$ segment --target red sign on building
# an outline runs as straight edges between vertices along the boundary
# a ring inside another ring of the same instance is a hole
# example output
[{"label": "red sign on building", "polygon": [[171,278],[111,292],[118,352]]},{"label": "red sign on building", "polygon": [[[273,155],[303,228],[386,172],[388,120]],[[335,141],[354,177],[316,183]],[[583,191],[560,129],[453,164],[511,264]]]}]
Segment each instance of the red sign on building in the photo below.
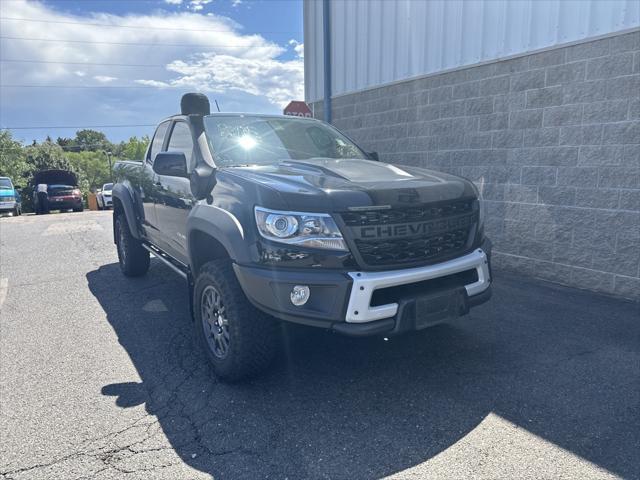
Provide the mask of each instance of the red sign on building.
[{"label": "red sign on building", "polygon": [[284,115],[287,115],[303,117],[312,117],[313,115],[311,110],[305,102],[301,101],[292,101],[284,108]]}]

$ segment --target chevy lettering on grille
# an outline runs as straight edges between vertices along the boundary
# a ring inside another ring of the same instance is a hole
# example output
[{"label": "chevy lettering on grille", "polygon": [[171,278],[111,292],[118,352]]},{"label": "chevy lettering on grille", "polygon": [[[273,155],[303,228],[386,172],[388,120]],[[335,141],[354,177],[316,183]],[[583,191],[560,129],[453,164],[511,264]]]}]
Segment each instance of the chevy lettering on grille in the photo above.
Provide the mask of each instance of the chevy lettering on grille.
[{"label": "chevy lettering on grille", "polygon": [[463,228],[468,227],[473,223],[473,215],[465,215],[457,217],[440,219],[429,221],[401,224],[384,225],[356,227],[351,229],[356,239],[394,239],[406,237],[427,236],[431,236],[440,233]]}]

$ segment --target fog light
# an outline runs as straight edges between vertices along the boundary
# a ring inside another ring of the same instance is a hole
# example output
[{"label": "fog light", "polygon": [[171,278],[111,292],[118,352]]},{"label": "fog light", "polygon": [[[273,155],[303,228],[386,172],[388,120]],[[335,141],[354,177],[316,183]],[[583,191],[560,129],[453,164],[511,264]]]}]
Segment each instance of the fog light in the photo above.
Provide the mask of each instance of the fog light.
[{"label": "fog light", "polygon": [[305,304],[308,300],[310,296],[310,290],[308,286],[304,286],[296,285],[292,290],[290,296],[291,302],[296,306],[301,306]]}]

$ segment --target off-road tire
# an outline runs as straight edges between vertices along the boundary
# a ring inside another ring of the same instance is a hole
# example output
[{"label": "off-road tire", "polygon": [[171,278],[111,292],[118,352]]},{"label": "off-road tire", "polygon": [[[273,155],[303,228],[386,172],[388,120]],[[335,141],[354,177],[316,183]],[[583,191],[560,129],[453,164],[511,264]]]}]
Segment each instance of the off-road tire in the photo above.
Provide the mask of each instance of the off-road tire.
[{"label": "off-road tire", "polygon": [[123,213],[115,214],[114,223],[115,221],[115,236],[119,263],[121,270],[125,276],[132,277],[142,276],[148,271],[150,263],[150,253],[143,247],[141,242],[133,237],[129,229],[128,223]]},{"label": "off-road tire", "polygon": [[[256,308],[248,301],[237,279],[230,260],[223,259],[209,262],[202,266],[197,276],[193,292],[193,304],[195,335],[196,342],[201,346],[216,376],[226,382],[232,383],[254,376],[266,369],[274,358],[277,347],[277,324],[274,319]],[[202,311],[203,293],[210,285],[220,294],[228,324],[228,351],[225,357],[221,358],[215,354],[207,339],[210,333],[205,330]]]}]

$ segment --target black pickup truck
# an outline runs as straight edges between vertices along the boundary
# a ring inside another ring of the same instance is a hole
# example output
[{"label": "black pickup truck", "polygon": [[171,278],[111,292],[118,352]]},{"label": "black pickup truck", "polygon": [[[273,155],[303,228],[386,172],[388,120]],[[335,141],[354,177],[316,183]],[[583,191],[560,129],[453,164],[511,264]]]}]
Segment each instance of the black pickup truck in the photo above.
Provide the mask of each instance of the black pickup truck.
[{"label": "black pickup truck", "polygon": [[484,237],[482,205],[477,187],[466,179],[415,167],[397,166],[377,161],[377,154],[367,153],[333,127],[318,120],[269,115],[210,113],[208,99],[200,94],[186,94],[181,101],[181,113],[159,123],[143,162],[120,162],[115,168],[118,181],[114,188],[114,238],[122,271],[127,276],[144,275],[150,266],[150,252],[187,280],[196,335],[217,376],[227,381],[239,380],[266,367],[277,349],[277,320],[314,326],[349,335],[391,335],[418,330],[467,313],[470,307],[487,301],[491,296],[490,241]]}]

